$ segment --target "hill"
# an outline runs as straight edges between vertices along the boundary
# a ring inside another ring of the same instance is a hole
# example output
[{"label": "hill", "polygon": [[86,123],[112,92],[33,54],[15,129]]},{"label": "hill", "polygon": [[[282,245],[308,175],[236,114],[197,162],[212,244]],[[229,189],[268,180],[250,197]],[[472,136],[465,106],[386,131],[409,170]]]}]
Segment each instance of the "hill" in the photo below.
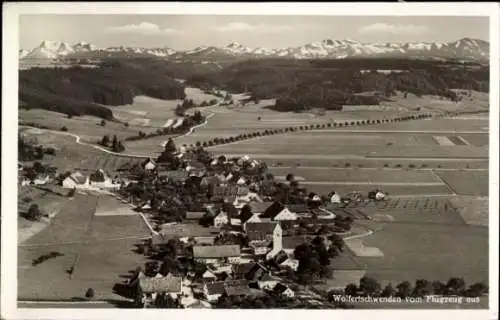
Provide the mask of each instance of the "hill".
[{"label": "hill", "polygon": [[132,59],[130,60],[105,60],[96,68],[82,68],[77,66],[68,68],[33,68],[19,71],[19,99],[26,108],[40,108],[72,115],[91,115],[107,119],[113,119],[112,110],[105,106],[113,106],[131,104],[136,95],[145,95],[155,98],[167,100],[176,99],[185,99],[184,85],[166,74],[166,66],[164,67],[153,59]]},{"label": "hill", "polygon": [[[489,67],[476,63],[464,63],[453,61],[437,61],[406,59],[378,58],[359,58],[336,60],[302,60],[269,58],[271,59],[250,60],[239,62],[219,71],[188,77],[186,84],[199,87],[215,87],[225,89],[231,92],[250,92],[255,100],[262,99],[277,98],[276,109],[282,111],[297,111],[311,107],[320,107],[328,109],[341,109],[341,105],[377,104],[385,97],[389,97],[397,91],[413,93],[419,95],[432,94],[456,100],[457,94],[450,89],[463,89],[487,92],[489,88]],[[376,94],[364,94],[370,92]]]}]

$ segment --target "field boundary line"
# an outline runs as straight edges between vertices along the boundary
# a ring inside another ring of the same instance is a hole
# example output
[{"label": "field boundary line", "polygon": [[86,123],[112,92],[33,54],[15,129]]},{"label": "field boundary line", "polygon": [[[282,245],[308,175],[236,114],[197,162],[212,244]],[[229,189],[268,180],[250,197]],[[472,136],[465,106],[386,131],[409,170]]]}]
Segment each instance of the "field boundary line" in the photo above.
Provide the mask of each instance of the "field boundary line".
[{"label": "field boundary line", "polygon": [[436,170],[432,170],[434,175],[447,186],[447,188],[454,194],[452,195],[458,196],[458,194],[456,190],[448,183],[447,183],[445,179],[442,178]]}]

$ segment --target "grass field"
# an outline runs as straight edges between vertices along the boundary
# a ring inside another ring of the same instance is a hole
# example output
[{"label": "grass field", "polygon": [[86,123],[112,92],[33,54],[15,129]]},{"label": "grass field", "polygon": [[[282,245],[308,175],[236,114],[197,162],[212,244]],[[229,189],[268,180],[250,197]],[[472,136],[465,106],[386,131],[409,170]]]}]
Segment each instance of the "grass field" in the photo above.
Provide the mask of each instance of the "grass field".
[{"label": "grass field", "polygon": [[85,171],[94,171],[100,168],[112,174],[118,168],[128,162],[132,162],[139,161],[140,159],[114,155],[105,153],[104,152],[85,145],[77,144],[74,137],[50,132],[46,131],[42,134],[31,134],[32,128],[27,131],[23,133],[28,137],[35,137],[39,143],[45,146],[53,145],[56,149],[56,156],[45,155],[41,162],[45,164],[50,164],[57,167],[60,172],[76,170]]},{"label": "grass field", "polygon": [[489,222],[489,213],[488,198],[468,197],[455,197],[450,200],[460,214],[460,215],[465,222],[470,225],[487,227]]},{"label": "grass field", "polygon": [[[19,247],[18,254],[18,270],[19,274],[18,297],[22,299],[70,299],[74,297],[83,297],[86,289],[90,287],[94,288],[96,292],[96,298],[109,299],[116,299],[121,298],[112,292],[114,284],[123,280],[122,275],[144,263],[144,257],[133,252],[134,246],[139,238],[149,235],[149,230],[139,215],[115,216],[94,216],[96,208],[107,209],[113,203],[107,196],[89,196],[77,195],[72,203],[63,208],[49,226]],[[30,262],[42,255],[53,251],[63,254],[63,256],[51,259],[36,266],[32,267]],[[66,271],[74,265],[74,272],[71,279]]]},{"label": "grass field", "polygon": [[426,185],[422,186],[414,185],[409,186],[393,185],[383,185],[374,183],[371,185],[361,185],[355,184],[343,185],[304,183],[302,185],[307,188],[308,192],[313,192],[325,195],[332,191],[334,191],[342,195],[344,195],[353,191],[359,191],[365,195],[377,188],[389,193],[389,197],[399,195],[452,195],[452,191],[445,185],[440,185],[430,186]]},{"label": "grass field", "polygon": [[410,183],[441,182],[431,171],[384,170],[372,170],[350,169],[332,169],[330,170],[322,168],[303,168],[299,167],[292,170],[285,168],[272,167],[268,169],[276,176],[285,176],[289,173],[293,174],[297,177],[304,177],[306,181],[315,182],[319,181],[330,182],[350,182],[354,183],[359,182],[370,182],[374,183],[395,182],[412,182]]},{"label": "grass field", "polygon": [[456,193],[460,195],[481,196],[489,196],[489,177],[488,172],[484,171],[480,172],[462,171],[435,171],[449,186]]}]

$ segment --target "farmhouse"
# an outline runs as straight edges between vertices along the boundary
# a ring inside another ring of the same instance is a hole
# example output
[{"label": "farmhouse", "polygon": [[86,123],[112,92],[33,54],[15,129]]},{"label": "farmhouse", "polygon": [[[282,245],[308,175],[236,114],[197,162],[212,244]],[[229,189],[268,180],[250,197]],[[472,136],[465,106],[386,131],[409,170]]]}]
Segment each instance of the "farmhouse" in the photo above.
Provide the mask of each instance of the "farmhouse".
[{"label": "farmhouse", "polygon": [[62,185],[65,188],[71,188],[71,189],[75,188],[79,189],[80,188],[88,188],[89,184],[89,179],[83,175],[79,172],[75,172],[70,175],[63,180]]},{"label": "farmhouse", "polygon": [[193,257],[196,261],[204,263],[216,263],[221,261],[233,263],[238,263],[240,256],[240,245],[216,245],[214,246],[193,246]]},{"label": "farmhouse", "polygon": [[277,283],[275,287],[274,286],[273,291],[283,296],[290,298],[295,296],[295,292],[289,287],[281,283]]},{"label": "farmhouse", "polygon": [[271,290],[279,283],[279,279],[272,276],[268,273],[265,273],[258,281],[258,285],[260,289],[265,290]]},{"label": "farmhouse", "polygon": [[225,292],[225,286],[224,282],[220,281],[221,282],[209,282],[205,283],[204,288],[204,294],[206,298],[209,302],[213,302],[217,301],[219,297],[223,295]]},{"label": "farmhouse", "polygon": [[157,168],[156,163],[156,162],[150,158],[147,159],[141,163],[141,167],[142,166],[144,170],[148,171],[152,171]]},{"label": "farmhouse", "polygon": [[205,212],[201,211],[187,211],[186,214],[185,219],[188,220],[198,220],[202,218],[205,214]]},{"label": "farmhouse", "polygon": [[282,266],[280,267],[288,267],[292,269],[293,271],[297,271],[299,265],[299,261],[296,259],[289,257],[278,265]]},{"label": "farmhouse", "polygon": [[282,249],[289,255],[293,254],[294,251],[296,247],[302,244],[307,243],[307,239],[305,237],[301,236],[289,236],[285,237],[282,237]]},{"label": "farmhouse", "polygon": [[208,269],[203,273],[202,277],[204,281],[208,281],[212,282],[216,280],[217,278],[214,272],[209,269]]},{"label": "farmhouse", "polygon": [[222,211],[214,218],[214,227],[219,228],[229,223],[229,220],[228,215],[226,212]]},{"label": "farmhouse", "polygon": [[298,219],[297,214],[291,211],[287,208],[286,207],[278,213],[273,219],[273,220],[280,221],[294,221]]},{"label": "farmhouse", "polygon": [[182,293],[182,278],[173,276],[159,277],[147,277],[142,274],[138,277],[136,297],[135,299],[137,304],[141,306],[146,307],[154,303],[159,294],[167,294],[174,299],[178,299]]}]

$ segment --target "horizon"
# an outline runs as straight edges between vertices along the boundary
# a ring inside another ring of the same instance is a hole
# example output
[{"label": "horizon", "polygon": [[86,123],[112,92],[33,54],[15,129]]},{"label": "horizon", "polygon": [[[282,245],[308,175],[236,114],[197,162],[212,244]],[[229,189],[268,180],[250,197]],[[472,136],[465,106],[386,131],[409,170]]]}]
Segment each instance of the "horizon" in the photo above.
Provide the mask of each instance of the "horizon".
[{"label": "horizon", "polygon": [[204,46],[225,46],[234,42],[252,48],[264,47],[269,49],[295,47],[327,39],[338,40],[350,39],[364,43],[450,42],[465,38],[477,39],[489,42],[489,17],[453,16],[408,16],[404,17],[388,16],[275,16],[209,15],[77,15],[20,15],[19,49],[31,49],[39,45],[44,41],[65,42],[72,45],[81,42],[87,42],[99,48],[119,47],[171,48],[177,51],[182,51]]}]

